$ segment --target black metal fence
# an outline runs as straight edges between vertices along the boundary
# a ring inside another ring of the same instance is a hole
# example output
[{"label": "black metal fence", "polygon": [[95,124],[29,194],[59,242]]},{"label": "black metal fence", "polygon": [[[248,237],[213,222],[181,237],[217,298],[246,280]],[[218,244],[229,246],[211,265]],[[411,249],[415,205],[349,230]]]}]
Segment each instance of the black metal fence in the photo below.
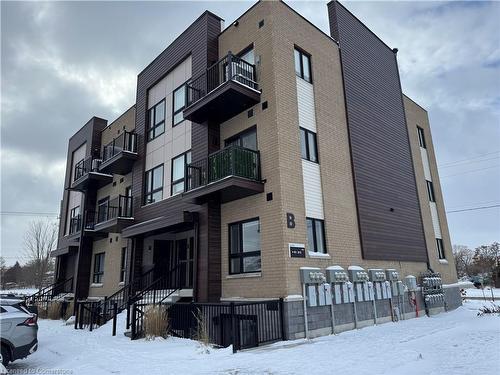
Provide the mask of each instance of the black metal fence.
[{"label": "black metal fence", "polygon": [[111,158],[119,153],[123,151],[133,152],[137,152],[137,134],[131,132],[123,131],[122,134],[103,147],[102,158],[103,162]]},{"label": "black metal fence", "polygon": [[222,179],[228,176],[236,176],[258,181],[260,180],[260,152],[235,145],[232,145],[211,154],[207,158],[192,163],[186,166],[186,170],[187,182],[184,190],[188,191]]},{"label": "black metal fence", "polygon": [[98,172],[101,161],[102,160],[91,156],[88,157],[83,159],[78,162],[75,166],[74,173],[74,177],[73,181],[76,181],[90,172]]},{"label": "black metal fence", "polygon": [[[233,344],[233,351],[249,348],[276,341],[285,340],[284,330],[283,299],[266,301],[239,303],[179,303],[156,305],[164,307],[165,318],[169,321],[169,334],[184,338],[197,339],[204,337],[212,344],[225,347]],[[145,333],[144,320],[147,310],[151,305],[136,302],[132,307],[131,328],[132,339],[143,337]]]},{"label": "black metal fence", "polygon": [[202,98],[222,84],[230,80],[236,81],[254,89],[258,90],[258,85],[256,81],[256,71],[255,66],[240,58],[230,53],[211,66],[204,72],[200,75],[196,77],[186,84],[186,102],[188,106],[194,103]]}]

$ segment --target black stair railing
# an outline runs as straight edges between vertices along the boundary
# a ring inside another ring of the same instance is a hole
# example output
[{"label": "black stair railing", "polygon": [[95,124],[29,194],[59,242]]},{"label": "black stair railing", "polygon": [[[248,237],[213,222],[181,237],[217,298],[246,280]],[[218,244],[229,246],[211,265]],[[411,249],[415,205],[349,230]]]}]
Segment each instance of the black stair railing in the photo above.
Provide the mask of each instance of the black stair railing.
[{"label": "black stair railing", "polygon": [[46,287],[41,289],[37,292],[25,298],[25,302],[29,305],[33,305],[42,302],[47,302],[53,299],[54,297],[66,295],[72,293],[73,281],[73,277],[60,281],[58,281]]},{"label": "black stair railing", "polygon": [[121,135],[114,139],[109,143],[103,147],[102,160],[104,162],[110,159],[114,156],[123,151],[135,153],[137,152],[137,135],[136,133],[124,131]]},{"label": "black stair railing", "polygon": [[225,82],[232,80],[247,86],[258,91],[258,85],[256,81],[256,70],[254,65],[236,56],[229,52],[227,55],[211,66],[204,72],[190,81],[186,85],[186,102],[188,106],[198,101]]}]

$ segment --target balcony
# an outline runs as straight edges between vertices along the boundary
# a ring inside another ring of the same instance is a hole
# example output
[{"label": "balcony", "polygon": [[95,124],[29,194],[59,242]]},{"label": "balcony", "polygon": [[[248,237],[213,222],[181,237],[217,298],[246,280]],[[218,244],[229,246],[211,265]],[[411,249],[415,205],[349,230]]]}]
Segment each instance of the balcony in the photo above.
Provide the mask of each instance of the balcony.
[{"label": "balcony", "polygon": [[132,169],[134,162],[138,159],[137,148],[137,134],[125,131],[103,148],[102,157],[102,161],[99,167],[99,171],[103,173],[124,175],[129,173]]},{"label": "balcony", "polygon": [[127,196],[119,195],[119,196],[99,206],[97,211],[88,211],[87,218],[90,219],[89,224],[94,232],[103,233],[119,233],[125,228],[133,224],[134,224],[134,218],[132,213],[133,199],[131,196]]},{"label": "balcony", "polygon": [[186,166],[186,178],[185,191],[182,198],[197,204],[201,204],[214,197],[218,197],[222,203],[228,202],[263,192],[264,188],[260,173],[260,152],[234,145],[225,148],[208,156],[208,158],[197,161]]},{"label": "balcony", "polygon": [[81,160],[75,165],[74,174],[74,178],[72,183],[71,188],[77,190],[86,190],[92,187],[99,188],[108,184],[112,182],[113,176],[110,174],[103,173],[99,171],[101,160],[90,156],[86,158]]},{"label": "balcony", "polygon": [[[78,241],[81,231],[82,219],[82,215],[77,215],[77,216],[70,218],[69,231],[68,238],[73,241]],[[99,233],[94,230],[94,220],[95,222],[94,216],[87,213],[85,219],[84,232],[84,236],[97,237],[103,237],[104,235],[103,233]]]},{"label": "balcony", "polygon": [[256,73],[255,66],[229,53],[229,54],[210,67],[203,73],[197,77],[186,83],[186,107],[183,112],[184,118],[197,123],[202,123],[206,121],[221,123],[231,118],[256,104],[260,101],[260,93],[256,79]]}]

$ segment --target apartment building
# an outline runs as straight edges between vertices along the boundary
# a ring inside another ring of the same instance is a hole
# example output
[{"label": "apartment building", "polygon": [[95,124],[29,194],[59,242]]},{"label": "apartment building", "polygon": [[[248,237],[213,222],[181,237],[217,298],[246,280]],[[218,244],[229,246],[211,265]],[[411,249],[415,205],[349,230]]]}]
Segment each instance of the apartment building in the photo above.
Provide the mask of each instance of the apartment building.
[{"label": "apartment building", "polygon": [[[457,279],[427,112],[402,92],[397,63],[397,54],[336,0],[327,4],[331,33],[327,35],[283,2],[259,1],[230,25],[208,10],[200,16],[138,75],[136,103],[112,123],[95,116],[69,139],[66,173],[57,251],[52,252],[57,260],[57,280],[68,282],[78,300],[105,298],[127,287],[136,289],[158,282],[158,290],[168,290],[169,301],[217,302],[284,298],[288,337],[327,333],[329,307],[313,303],[303,275],[313,269],[324,274],[328,268],[394,270],[401,277],[429,272],[439,273],[444,284],[453,284]],[[458,288],[446,287],[443,306],[449,309],[461,304]],[[337,319],[348,330],[352,313],[338,306]],[[406,312],[420,309],[408,304]],[[420,292],[420,308],[425,304]]]}]

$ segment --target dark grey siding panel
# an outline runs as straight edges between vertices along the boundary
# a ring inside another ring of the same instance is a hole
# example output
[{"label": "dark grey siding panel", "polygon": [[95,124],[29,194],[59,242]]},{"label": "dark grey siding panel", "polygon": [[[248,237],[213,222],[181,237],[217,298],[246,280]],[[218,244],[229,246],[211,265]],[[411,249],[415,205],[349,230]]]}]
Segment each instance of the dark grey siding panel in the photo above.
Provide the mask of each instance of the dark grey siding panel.
[{"label": "dark grey siding panel", "polygon": [[363,255],[364,259],[410,261],[427,261],[427,253],[412,161],[396,58],[394,52],[340,4],[335,1],[328,4],[331,32],[333,37],[339,41],[346,102],[352,162]]}]

